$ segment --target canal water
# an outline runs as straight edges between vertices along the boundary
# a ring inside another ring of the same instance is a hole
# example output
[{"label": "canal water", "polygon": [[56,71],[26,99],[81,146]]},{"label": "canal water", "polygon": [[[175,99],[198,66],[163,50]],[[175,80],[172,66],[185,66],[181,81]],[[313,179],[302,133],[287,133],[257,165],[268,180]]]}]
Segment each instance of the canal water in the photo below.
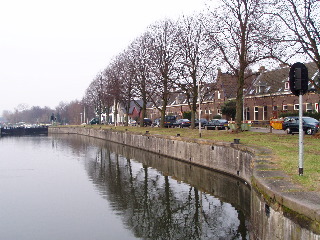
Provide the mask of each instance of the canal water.
[{"label": "canal water", "polygon": [[92,138],[74,135],[53,135],[37,137],[4,137],[0,139],[0,239],[11,240],[61,240],[146,239],[249,239],[250,191],[247,185],[233,178],[205,169],[129,147]]}]

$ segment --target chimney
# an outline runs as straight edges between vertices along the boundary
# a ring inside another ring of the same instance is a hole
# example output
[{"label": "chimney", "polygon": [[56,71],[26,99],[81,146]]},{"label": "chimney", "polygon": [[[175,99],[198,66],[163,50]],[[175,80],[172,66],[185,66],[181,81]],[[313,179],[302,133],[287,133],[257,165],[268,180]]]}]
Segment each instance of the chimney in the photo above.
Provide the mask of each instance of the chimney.
[{"label": "chimney", "polygon": [[222,68],[217,68],[218,73],[218,77],[219,76],[222,74],[221,69]]},{"label": "chimney", "polygon": [[259,72],[262,73],[266,71],[265,66],[261,66],[259,69]]}]

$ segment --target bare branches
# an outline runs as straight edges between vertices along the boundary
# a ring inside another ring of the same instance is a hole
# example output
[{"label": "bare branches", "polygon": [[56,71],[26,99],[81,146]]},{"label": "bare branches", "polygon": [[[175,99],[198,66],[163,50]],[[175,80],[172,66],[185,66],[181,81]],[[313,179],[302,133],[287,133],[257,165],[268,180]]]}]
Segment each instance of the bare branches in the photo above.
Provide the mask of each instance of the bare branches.
[{"label": "bare branches", "polygon": [[237,95],[237,122],[241,123],[242,113],[242,102],[244,82],[250,68],[267,59],[287,64],[298,55],[306,56],[317,64],[319,70],[320,64],[319,46],[320,42],[319,27],[319,18],[320,1],[314,0],[221,0],[222,6],[213,9],[207,14],[184,17],[177,22],[167,19],[156,23],[149,27],[146,32],[131,43],[127,50],[117,56],[108,66],[103,73],[99,74],[87,90],[85,99],[95,103],[97,109],[102,105],[102,111],[106,111],[114,102],[121,102],[128,111],[130,107],[130,102],[135,101],[141,109],[140,117],[145,117],[148,103],[153,103],[153,107],[159,110],[163,120],[165,114],[168,101],[172,95],[180,93],[185,95],[192,114],[192,121],[197,110],[198,87],[200,83],[209,87],[207,89],[214,89],[212,73],[217,66],[223,68],[238,78]]}]

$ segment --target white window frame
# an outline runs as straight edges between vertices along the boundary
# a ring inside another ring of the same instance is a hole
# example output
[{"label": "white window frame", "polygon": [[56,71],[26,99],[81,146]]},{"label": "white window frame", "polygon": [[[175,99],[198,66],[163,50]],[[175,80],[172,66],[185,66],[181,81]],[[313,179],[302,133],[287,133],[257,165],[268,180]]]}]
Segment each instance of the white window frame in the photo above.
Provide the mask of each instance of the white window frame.
[{"label": "white window frame", "polygon": [[[254,106],[254,120],[258,120],[257,117],[258,119],[259,111],[259,107],[258,106]],[[257,115],[257,116],[256,117],[256,115]]]},{"label": "white window frame", "polygon": [[249,107],[245,107],[244,112],[245,110],[245,115],[244,113],[245,117],[244,115],[245,119],[243,120],[250,120],[248,119],[248,115],[250,112],[250,108]]},{"label": "white window frame", "polygon": [[306,103],[306,112],[312,112],[313,111],[312,104],[313,103]]},{"label": "white window frame", "polygon": [[318,112],[320,111],[318,111],[319,107],[319,103],[315,103],[315,111]]},{"label": "white window frame", "polygon": [[289,90],[290,87],[289,82],[285,82],[285,90]]},{"label": "white window frame", "polygon": [[267,106],[263,106],[263,120],[266,120],[268,112],[267,110]]},{"label": "white window frame", "polygon": [[217,91],[217,98],[220,99],[221,99],[221,95],[220,91]]},{"label": "white window frame", "polygon": [[299,104],[294,104],[294,110],[297,110],[295,111],[299,110]]},{"label": "white window frame", "polygon": [[282,108],[283,111],[287,111],[288,109],[288,105],[283,105]]}]

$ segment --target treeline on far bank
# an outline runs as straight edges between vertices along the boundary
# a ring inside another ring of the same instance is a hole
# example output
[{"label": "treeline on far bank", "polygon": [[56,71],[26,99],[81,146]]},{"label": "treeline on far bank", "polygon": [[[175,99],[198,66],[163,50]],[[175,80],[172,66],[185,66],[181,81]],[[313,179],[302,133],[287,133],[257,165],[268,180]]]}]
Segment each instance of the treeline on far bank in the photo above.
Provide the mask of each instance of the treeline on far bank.
[{"label": "treeline on far bank", "polygon": [[30,107],[24,106],[19,106],[13,111],[4,110],[2,114],[2,121],[5,123],[15,124],[16,123],[23,122],[33,124],[46,124],[51,123],[51,116],[53,115],[56,122],[63,125],[68,124],[81,124],[82,122],[86,122],[90,119],[94,117],[94,110],[91,106],[87,105],[81,101],[75,100],[68,103],[62,102],[55,108],[35,106]]}]

